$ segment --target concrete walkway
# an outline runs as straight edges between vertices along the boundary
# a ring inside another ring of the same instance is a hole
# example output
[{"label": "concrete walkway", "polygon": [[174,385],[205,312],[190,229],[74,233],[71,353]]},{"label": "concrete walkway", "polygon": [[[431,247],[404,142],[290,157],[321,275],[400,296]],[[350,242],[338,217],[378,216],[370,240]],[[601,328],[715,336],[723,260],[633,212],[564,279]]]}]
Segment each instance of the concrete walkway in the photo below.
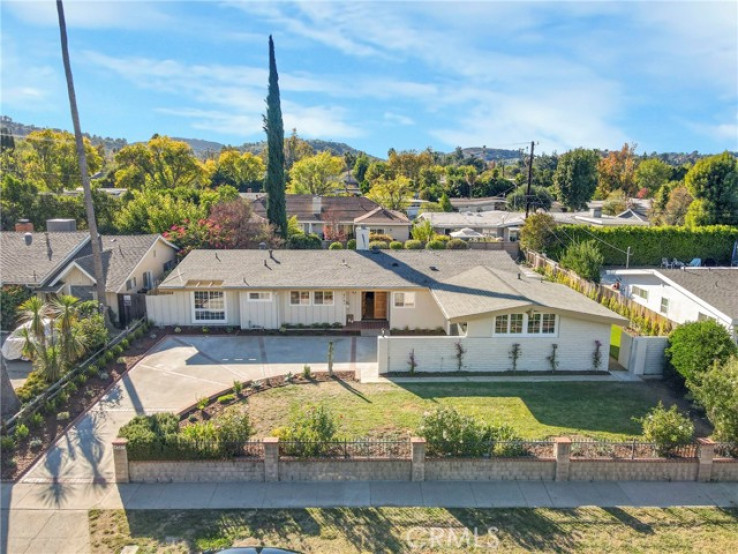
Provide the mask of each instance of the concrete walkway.
[{"label": "concrete walkway", "polygon": [[90,549],[87,509],[202,509],[417,506],[456,508],[503,508],[526,507],[571,508],[582,506],[614,507],[619,506],[651,507],[696,506],[738,507],[738,483],[652,482],[552,482],[532,481],[462,482],[306,482],[154,484],[106,485],[60,483],[3,485],[2,490],[0,551],[13,554],[26,552],[63,553],[87,553]]},{"label": "concrete walkway", "polygon": [[166,411],[178,412],[195,403],[199,398],[212,395],[231,386],[235,380],[256,380],[289,373],[300,374],[305,363],[311,365],[312,371],[327,371],[328,340],[335,342],[335,371],[357,371],[376,364],[376,339],[356,337],[219,337],[170,336],[163,339],[96,404],[74,424],[22,479],[23,483],[111,483],[114,477],[111,442],[117,435],[119,428],[137,415]]}]

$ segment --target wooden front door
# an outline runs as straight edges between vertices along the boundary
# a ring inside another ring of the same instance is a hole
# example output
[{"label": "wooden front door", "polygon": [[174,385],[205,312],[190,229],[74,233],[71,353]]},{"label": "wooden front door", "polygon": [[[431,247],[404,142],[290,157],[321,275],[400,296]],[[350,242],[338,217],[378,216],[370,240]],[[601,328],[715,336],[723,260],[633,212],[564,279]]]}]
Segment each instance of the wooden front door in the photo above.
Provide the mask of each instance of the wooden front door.
[{"label": "wooden front door", "polygon": [[373,315],[375,320],[383,320],[387,319],[387,292],[374,292],[374,311]]}]

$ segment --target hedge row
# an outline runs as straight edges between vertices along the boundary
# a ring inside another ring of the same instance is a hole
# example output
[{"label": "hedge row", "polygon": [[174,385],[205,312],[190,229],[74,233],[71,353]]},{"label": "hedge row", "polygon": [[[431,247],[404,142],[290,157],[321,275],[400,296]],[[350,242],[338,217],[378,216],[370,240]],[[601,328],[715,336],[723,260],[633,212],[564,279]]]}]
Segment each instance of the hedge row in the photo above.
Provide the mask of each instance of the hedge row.
[{"label": "hedge row", "polygon": [[598,245],[604,257],[604,265],[624,266],[626,261],[625,251],[631,246],[630,266],[644,265],[649,266],[660,265],[663,257],[688,262],[694,258],[701,258],[703,263],[709,258],[721,265],[729,264],[733,246],[738,239],[738,226],[709,226],[692,228],[675,226],[653,227],[626,226],[607,228],[586,227],[578,225],[561,225],[556,227],[556,234],[560,240],[548,254],[558,261],[570,242],[598,239]]}]

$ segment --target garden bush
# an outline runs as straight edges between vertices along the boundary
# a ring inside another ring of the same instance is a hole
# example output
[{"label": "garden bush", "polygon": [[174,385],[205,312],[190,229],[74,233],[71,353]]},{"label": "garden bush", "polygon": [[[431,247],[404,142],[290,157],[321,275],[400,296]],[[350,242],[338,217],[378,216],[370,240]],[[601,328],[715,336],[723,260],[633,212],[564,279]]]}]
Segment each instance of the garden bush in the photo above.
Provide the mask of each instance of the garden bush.
[{"label": "garden bush", "polygon": [[217,402],[221,404],[227,404],[234,401],[235,399],[235,395],[233,394],[224,394],[226,395],[222,395],[217,398]]},{"label": "garden bush", "polygon": [[67,411],[62,411],[64,412],[59,412],[56,416],[57,421],[62,422],[68,421],[70,418],[70,413]]},{"label": "garden bush", "polygon": [[299,444],[288,444],[284,446],[284,451],[289,455],[303,457],[311,457],[318,456],[325,452],[327,448],[326,442],[335,440],[336,426],[333,414],[325,407],[321,406],[311,406],[293,415],[288,426],[276,430],[274,434],[282,441]]},{"label": "garden bush", "polygon": [[449,235],[441,234],[435,234],[432,238],[432,240],[440,241],[446,243],[447,243],[452,240],[450,236]]},{"label": "garden bush", "polygon": [[356,250],[356,240],[354,239],[349,239],[347,242],[347,249],[354,250]]},{"label": "garden bush", "polygon": [[680,376],[684,378],[688,387],[699,385],[700,379],[715,363],[722,365],[732,356],[738,354],[738,348],[725,327],[711,320],[697,322],[692,322],[681,325],[671,332],[668,339],[668,345],[665,352],[667,362]]},{"label": "garden bush", "polygon": [[16,425],[14,433],[15,438],[17,441],[21,441],[25,439],[29,436],[30,430],[24,423],[20,423]]},{"label": "garden bush", "polygon": [[438,408],[436,411],[424,414],[418,429],[419,436],[425,438],[429,455],[442,456],[480,456],[486,452],[488,446],[483,443],[486,437],[486,429],[470,417],[461,415],[454,408]]},{"label": "garden bush", "polygon": [[7,454],[13,451],[15,447],[15,441],[13,437],[4,435],[0,437],[0,449],[3,454],[4,459],[7,455]]},{"label": "garden bush", "polygon": [[42,372],[38,370],[34,370],[29,374],[25,383],[16,390],[16,393],[21,402],[27,402],[44,392],[49,386]]},{"label": "garden bush", "polygon": [[17,308],[24,302],[30,298],[33,294],[29,289],[24,286],[18,285],[3,285],[0,289],[0,329],[9,331],[13,329],[15,325]]},{"label": "garden bush", "polygon": [[670,409],[666,410],[661,402],[654,408],[645,417],[637,419],[642,425],[643,433],[646,441],[655,443],[660,456],[669,456],[677,447],[686,445],[691,443],[694,432],[694,427],[690,419],[685,415],[679,412],[676,405],[672,405]]},{"label": "garden bush", "polygon": [[390,242],[389,247],[392,250],[399,250],[403,249],[403,243],[398,241],[394,241]]},{"label": "garden bush", "polygon": [[447,242],[447,249],[459,250],[468,249],[469,247],[467,242],[461,239],[452,239]]},{"label": "garden bush", "polygon": [[314,234],[296,233],[298,234],[291,235],[287,240],[287,248],[292,249],[322,249],[322,241],[318,235]]},{"label": "garden bush", "polygon": [[30,427],[36,429],[42,426],[44,419],[41,413],[36,412],[30,416],[28,420]]},{"label": "garden bush", "polygon": [[389,245],[389,243],[384,241],[370,241],[369,244],[369,249],[373,250],[384,249],[388,249]]},{"label": "garden bush", "polygon": [[582,278],[598,283],[600,282],[602,265],[603,265],[604,258],[597,244],[594,240],[591,240],[582,242],[570,244],[567,248],[565,253],[561,259],[561,266],[565,268],[573,271]]},{"label": "garden bush", "polygon": [[723,365],[715,364],[702,376],[701,384],[693,390],[696,399],[705,409],[708,417],[714,428],[714,435],[717,440],[731,442],[738,444],[738,357],[733,357]]},{"label": "garden bush", "polygon": [[427,249],[435,250],[439,250],[447,248],[446,247],[446,242],[441,240],[434,240],[436,239],[429,241],[426,246]]},{"label": "garden bush", "polygon": [[423,248],[423,246],[422,242],[418,240],[411,239],[406,241],[405,240],[404,248],[410,250],[418,250]]},{"label": "garden bush", "polygon": [[374,233],[370,233],[370,237],[369,238],[370,242],[373,241],[378,241],[390,243],[390,242],[394,241],[394,239],[391,235],[385,234]]},{"label": "garden bush", "polygon": [[332,242],[329,246],[329,250],[340,250],[344,249],[343,245],[341,242],[335,241],[336,242]]}]

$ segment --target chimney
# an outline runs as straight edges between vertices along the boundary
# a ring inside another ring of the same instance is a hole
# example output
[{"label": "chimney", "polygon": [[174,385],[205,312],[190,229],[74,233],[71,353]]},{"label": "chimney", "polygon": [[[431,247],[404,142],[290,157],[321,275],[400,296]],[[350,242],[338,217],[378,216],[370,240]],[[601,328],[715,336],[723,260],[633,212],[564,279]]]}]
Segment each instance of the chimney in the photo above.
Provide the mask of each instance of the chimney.
[{"label": "chimney", "polygon": [[46,223],[48,232],[72,232],[76,231],[76,221],[73,219],[50,219],[46,221]]},{"label": "chimney", "polygon": [[27,219],[19,219],[15,225],[15,232],[32,233],[34,230],[34,224]]},{"label": "chimney", "polygon": [[602,216],[602,208],[600,207],[595,207],[591,208],[590,213],[591,217],[596,218],[601,218]]},{"label": "chimney", "polygon": [[363,250],[369,250],[369,238],[370,232],[367,227],[362,225],[355,229],[356,241],[356,251]]},{"label": "chimney", "polygon": [[316,215],[320,215],[322,212],[322,197],[317,195],[312,197],[312,213]]}]

